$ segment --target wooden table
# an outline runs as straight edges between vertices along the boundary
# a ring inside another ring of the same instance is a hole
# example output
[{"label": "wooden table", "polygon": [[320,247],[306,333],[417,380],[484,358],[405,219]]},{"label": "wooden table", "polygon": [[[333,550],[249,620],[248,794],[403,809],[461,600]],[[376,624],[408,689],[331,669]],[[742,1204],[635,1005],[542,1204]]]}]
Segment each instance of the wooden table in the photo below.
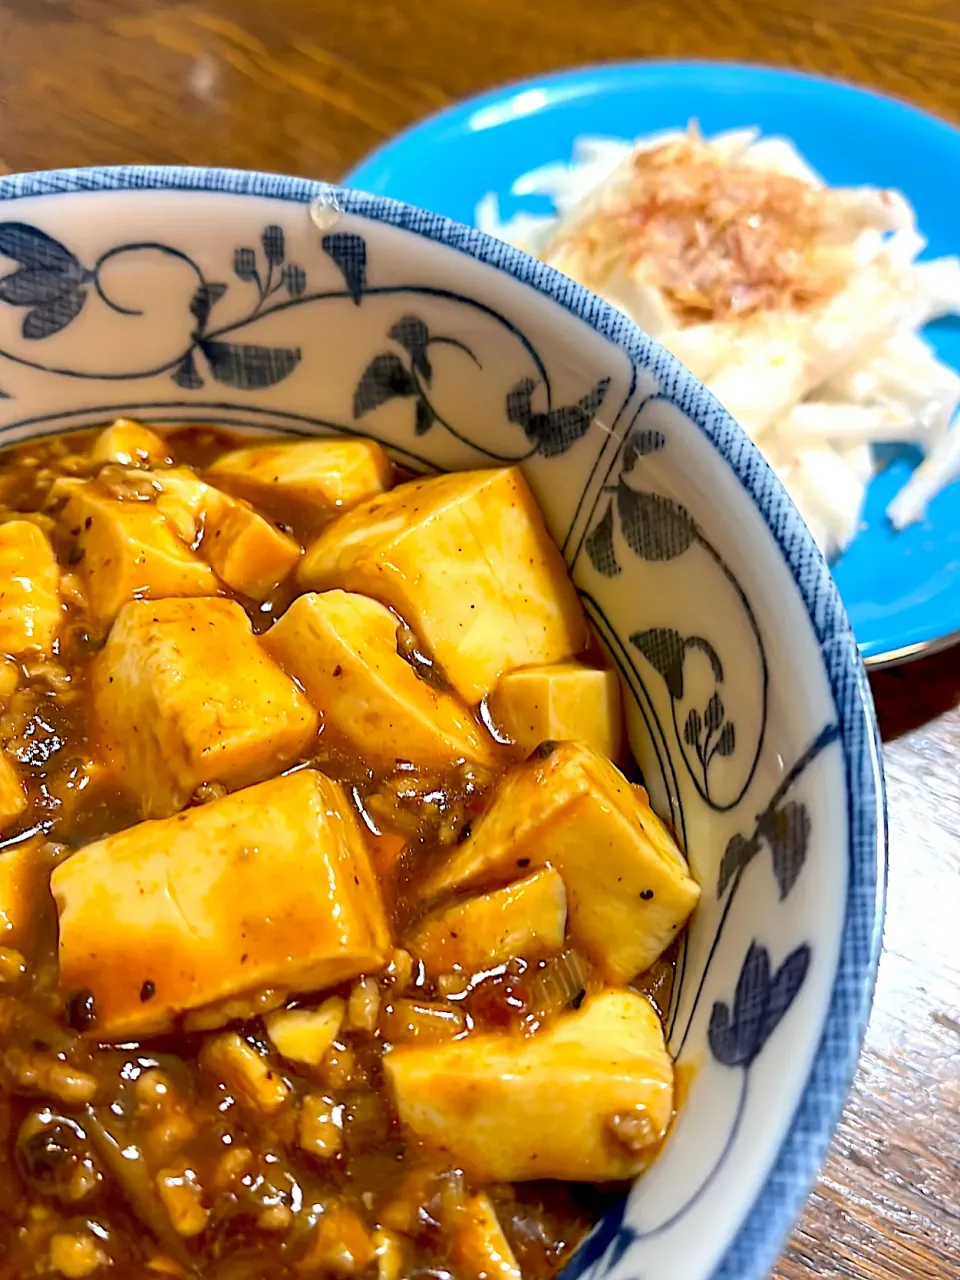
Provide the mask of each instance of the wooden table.
[{"label": "wooden table", "polygon": [[[960,0],[629,0],[251,0],[0,0],[0,165],[13,170],[126,161],[181,162],[260,168],[332,179],[396,130],[454,99],[500,82],[576,62],[647,55],[719,57],[768,61],[835,74],[912,99],[955,120],[960,116]],[[890,883],[885,950],[868,1042],[852,1096],[824,1172],[778,1267],[778,1277],[937,1278],[960,1277],[960,663],[949,653],[873,678],[883,730],[890,812]]]}]

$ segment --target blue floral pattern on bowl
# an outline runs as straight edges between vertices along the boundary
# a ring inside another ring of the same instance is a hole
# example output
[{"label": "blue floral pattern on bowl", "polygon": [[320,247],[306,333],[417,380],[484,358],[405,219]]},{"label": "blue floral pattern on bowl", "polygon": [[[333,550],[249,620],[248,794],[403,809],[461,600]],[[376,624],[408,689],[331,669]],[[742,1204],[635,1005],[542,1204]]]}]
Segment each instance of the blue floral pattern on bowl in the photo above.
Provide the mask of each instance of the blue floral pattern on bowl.
[{"label": "blue floral pattern on bowl", "polygon": [[[693,1082],[664,1155],[569,1260],[566,1277],[754,1277],[765,1271],[821,1158],[846,1090],[869,1005],[880,930],[884,825],[875,723],[857,652],[825,567],[784,493],[747,440],[679,365],[603,303],[516,251],[417,210],[296,180],[208,171],[130,169],[0,178],[0,257],[0,439],[12,440],[135,414],[152,421],[212,421],[234,426],[370,434],[416,471],[517,462],[537,492],[592,623],[618,665],[627,699],[630,739],[652,796],[687,848],[705,894],[682,955],[667,1025],[671,1050]],[[322,229],[307,214],[319,197]]]}]

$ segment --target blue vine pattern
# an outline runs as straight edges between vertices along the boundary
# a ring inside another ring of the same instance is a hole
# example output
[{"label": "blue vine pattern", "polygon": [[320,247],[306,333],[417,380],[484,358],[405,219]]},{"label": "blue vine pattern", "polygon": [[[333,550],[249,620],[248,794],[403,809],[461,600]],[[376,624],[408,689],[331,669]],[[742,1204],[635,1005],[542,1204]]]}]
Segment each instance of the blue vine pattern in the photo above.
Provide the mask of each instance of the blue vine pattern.
[{"label": "blue vine pattern", "polygon": [[55,367],[5,350],[0,355],[16,364],[64,376],[111,381],[139,379],[168,371],[178,387],[195,391],[206,384],[196,362],[199,354],[205,359],[208,375],[221,384],[248,391],[269,387],[290,375],[301,359],[300,349],[224,341],[225,336],[248,325],[269,312],[268,300],[281,289],[292,300],[300,300],[306,287],[306,273],[296,263],[285,263],[284,234],[279,226],[267,226],[260,240],[266,268],[261,271],[254,248],[242,247],[234,251],[234,272],[240,282],[253,284],[258,293],[249,311],[239,319],[212,331],[209,327],[212,311],[228,291],[225,283],[207,280],[200,266],[187,254],[161,242],[145,241],[116,246],[102,253],[91,267],[85,266],[68,248],[39,229],[21,222],[0,223],[0,254],[18,263],[18,268],[0,279],[0,302],[27,309],[20,329],[25,341],[42,341],[62,331],[81,314],[92,288],[112,311],[122,315],[139,315],[141,311],[121,305],[108,292],[102,279],[105,265],[120,254],[151,251],[185,262],[198,280],[189,307],[194,323],[188,346],[179,353],[156,367],[121,373],[85,371]]},{"label": "blue vine pattern", "polygon": [[[636,1242],[658,1236],[672,1227],[699,1201],[725,1166],[739,1133],[748,1100],[750,1070],[801,991],[812,960],[812,948],[806,943],[797,946],[774,971],[768,949],[753,939],[743,960],[732,1001],[715,1000],[708,1023],[707,1041],[711,1056],[718,1065],[741,1072],[740,1092],[722,1151],[699,1185],[665,1221],[643,1231],[626,1222],[627,1198],[614,1207],[576,1252],[563,1272],[563,1280],[602,1280]],[[748,835],[736,834],[729,841],[718,873],[717,900],[729,893],[701,975],[684,1036],[673,1056],[680,1055],[695,1015],[734,900],[747,867],[765,846],[769,849],[781,900],[785,900],[797,881],[806,860],[812,821],[804,801],[786,800],[786,796],[820,754],[840,737],[838,724],[827,725],[785,775]]]},{"label": "blue vine pattern", "polygon": [[[156,367],[119,374],[59,369],[14,352],[0,351],[0,357],[29,368],[85,379],[134,380],[166,372],[182,390],[200,390],[208,379],[243,392],[275,386],[293,373],[303,357],[299,347],[267,346],[233,340],[229,336],[281,309],[339,296],[360,307],[365,296],[384,293],[455,297],[445,291],[414,287],[369,288],[367,244],[358,234],[327,234],[320,246],[343,280],[343,290],[308,294],[306,269],[287,258],[283,228],[265,226],[258,247],[237,246],[232,263],[236,283],[255,292],[242,317],[217,327],[212,321],[230,285],[208,279],[193,258],[170,245],[146,241],[112,247],[87,266],[60,242],[24,222],[0,222],[0,253],[17,266],[0,280],[0,302],[25,310],[20,332],[27,343],[42,341],[63,331],[81,314],[92,292],[118,315],[142,314],[111,297],[103,281],[103,268],[119,254],[152,251],[183,261],[193,270],[197,282],[188,307],[194,324],[186,348]],[[756,619],[737,580],[685,507],[672,499],[637,487],[631,480],[641,459],[666,447],[662,432],[633,428],[623,441],[620,475],[610,484],[615,455],[600,493],[608,496],[603,513],[582,541],[590,561],[599,574],[612,579],[622,572],[615,543],[616,530],[632,553],[652,563],[672,560],[697,545],[706,550],[734,587],[757,641],[762,667],[763,714],[755,758],[739,795],[721,805],[711,792],[711,765],[736,751],[738,734],[718,688],[725,682],[721,658],[707,638],[661,627],[631,633],[628,643],[662,677],[672,702],[674,735],[697,792],[710,808],[720,813],[738,805],[754,777],[766,723],[767,662]],[[446,346],[479,366],[476,353],[456,336],[432,333],[425,319],[411,312],[391,324],[384,349],[372,357],[353,390],[352,412],[357,422],[393,399],[413,401],[415,436],[441,428],[494,460],[516,462],[537,454],[549,458],[564,454],[587,433],[608,392],[611,378],[602,378],[574,403],[555,408],[543,363],[520,334],[540,376],[522,378],[506,395],[505,416],[526,436],[526,451],[506,458],[466,438],[454,423],[445,420],[431,399],[434,350]],[[667,1231],[704,1193],[729,1158],[745,1112],[751,1067],[801,991],[812,959],[809,944],[798,946],[774,970],[768,949],[755,939],[747,948],[732,999],[713,1002],[706,1038],[713,1061],[742,1075],[739,1099],[721,1155],[692,1196],[665,1222],[642,1232],[626,1223],[626,1199],[608,1213],[563,1271],[566,1280],[606,1275],[638,1240]],[[717,901],[726,899],[676,1056],[683,1050],[744,873],[761,852],[768,850],[781,901],[787,899],[805,864],[812,824],[806,803],[786,796],[815,758],[840,735],[837,725],[828,725],[787,773],[749,832],[735,834],[727,844],[718,872]],[[703,707],[689,710],[681,732],[676,710],[684,695],[684,663],[693,650],[706,656],[716,685]],[[618,664],[634,685],[644,685],[626,648],[619,644]],[[533,408],[537,386],[544,387],[546,408]],[[510,322],[487,307],[482,309],[516,333]]]},{"label": "blue vine pattern", "polygon": [[[446,291],[414,286],[370,289],[367,278],[368,253],[365,238],[349,232],[323,235],[320,247],[341,274],[346,291],[307,293],[307,273],[301,265],[287,260],[283,228],[268,224],[260,236],[260,251],[247,245],[235,248],[232,269],[238,283],[256,290],[251,305],[239,319],[211,328],[215,308],[229,291],[226,283],[209,280],[191,256],[162,242],[144,241],[112,247],[87,266],[61,242],[25,222],[0,222],[0,254],[18,265],[0,280],[0,302],[26,309],[20,332],[31,343],[59,334],[80,315],[92,289],[111,310],[122,315],[143,314],[112,299],[103,281],[103,268],[119,254],[152,251],[182,261],[194,272],[197,283],[188,307],[194,323],[186,348],[157,366],[122,373],[58,368],[11,351],[0,351],[0,357],[25,367],[75,378],[113,381],[134,380],[167,373],[182,390],[195,391],[206,386],[206,378],[244,392],[269,388],[290,377],[302,360],[302,349],[225,340],[229,336],[282,309],[343,296],[359,307],[366,295],[404,293],[456,297]],[[410,313],[393,324],[386,337],[397,348],[378,353],[364,371],[354,391],[353,414],[355,422],[395,397],[415,400],[415,434],[421,437],[437,425],[492,460],[518,462],[537,454],[550,458],[564,453],[587,433],[607,394],[612,379],[606,376],[572,405],[551,407],[550,387],[541,360],[520,334],[540,377],[522,379],[506,394],[505,417],[524,432],[529,446],[520,455],[500,455],[471,440],[441,415],[429,397],[433,373],[429,350],[442,345],[458,350],[479,366],[479,359],[465,343],[452,336],[431,334],[424,320]],[[533,394],[543,384],[547,408],[534,411]],[[516,335],[514,327],[494,310],[480,307]]]},{"label": "blue vine pattern", "polygon": [[470,347],[456,338],[431,334],[425,322],[415,315],[407,315],[400,318],[388,331],[387,337],[405,352],[406,361],[397,352],[389,350],[376,355],[364,371],[355,389],[353,399],[353,415],[356,420],[394,398],[415,398],[415,434],[422,437],[435,425],[440,425],[459,439],[464,440],[463,435],[441,416],[430,400],[429,393],[433,377],[433,368],[429,354],[430,347],[445,345],[460,351],[480,368],[480,362]]},{"label": "blue vine pattern", "polygon": [[[424,320],[415,315],[405,315],[390,328],[386,337],[403,350],[404,357],[392,349],[378,353],[364,371],[355,389],[353,403],[354,418],[358,419],[394,398],[411,398],[415,399],[415,435],[422,436],[439,424],[456,438],[476,448],[476,444],[441,416],[429,396],[433,373],[429,352],[431,346],[447,346],[460,351],[480,368],[480,362],[471,348],[457,338],[432,334]],[[520,462],[538,453],[548,458],[561,455],[586,434],[606,396],[611,380],[608,376],[602,379],[576,403],[544,411],[533,411],[532,398],[538,382],[525,377],[506,394],[506,415],[509,421],[522,428],[530,443],[527,451],[504,460]]]},{"label": "blue vine pattern", "polygon": [[787,795],[813,762],[822,752],[839,738],[839,725],[833,723],[826,726],[784,775],[769,802],[757,815],[750,834],[735,833],[728,842],[720,863],[716,892],[717,901],[726,901],[706,959],[691,1007],[685,1030],[676,1051],[676,1056],[682,1053],[700,1001],[708,973],[719,946],[734,901],[747,868],[765,847],[770,853],[772,871],[777,883],[780,901],[785,901],[796,883],[806,862],[812,823],[807,805],[803,801],[787,800]]},{"label": "blue vine pattern", "polygon": [[[763,712],[757,750],[745,783],[731,804],[720,804],[711,792],[710,770],[713,759],[731,756],[737,745],[736,729],[719,691],[724,679],[723,663],[713,644],[703,635],[686,635],[673,628],[650,628],[631,633],[628,644],[660,675],[670,697],[674,736],[698,795],[713,811],[727,811],[740,803],[755,774],[764,736],[768,676],[766,657],[756,618],[740,585],[686,508],[672,499],[637,487],[634,478],[639,460],[666,447],[663,432],[637,428],[635,420],[622,445],[620,475],[611,482],[614,459],[600,492],[608,498],[582,543],[593,568],[605,578],[616,578],[622,571],[615,539],[617,531],[631,553],[649,562],[668,562],[699,545],[709,554],[733,586],[756,639],[762,670]],[[801,991],[811,963],[811,946],[805,942],[790,952],[775,970],[768,949],[755,938],[746,950],[732,999],[714,1001],[707,1025],[707,1042],[712,1060],[720,1067],[740,1072],[740,1088],[722,1150],[697,1187],[665,1221],[645,1229],[627,1222],[627,1199],[611,1210],[577,1251],[563,1272],[564,1280],[599,1280],[610,1273],[637,1242],[668,1232],[699,1201],[726,1165],[746,1112],[751,1068]],[[839,737],[838,725],[827,725],[785,775],[749,831],[735,834],[728,842],[719,866],[716,894],[723,907],[674,1056],[679,1058],[694,1023],[743,875],[762,850],[768,850],[781,901],[787,899],[805,865],[812,825],[807,804],[787,795],[819,754]],[[681,730],[676,713],[685,693],[685,659],[694,650],[706,656],[716,687],[702,708],[690,708]],[[638,684],[645,696],[637,702],[645,718],[654,715],[657,733],[647,724],[659,760],[663,732],[636,666],[623,645],[616,645],[617,661],[636,697]],[[607,623],[596,600],[584,598],[596,622]],[[683,820],[679,791],[674,802]],[[691,766],[691,755],[699,767],[699,776]]]},{"label": "blue vine pattern", "polygon": [[[761,722],[753,759],[738,793],[723,803],[716,798],[711,783],[711,767],[716,760],[731,756],[737,747],[736,727],[717,688],[701,710],[690,709],[681,732],[676,710],[684,695],[684,663],[689,652],[697,650],[707,656],[717,687],[724,682],[724,667],[714,646],[703,635],[684,635],[673,628],[648,629],[630,634],[630,642],[660,675],[670,696],[675,740],[697,793],[715,812],[727,812],[739,805],[753,778],[765,738],[768,686],[768,664],[760,629],[746,595],[731,570],[683,504],[657,493],[639,488],[628,481],[641,458],[664,449],[667,441],[661,431],[633,428],[627,434],[622,448],[620,474],[613,484],[608,477],[600,492],[609,496],[603,512],[582,543],[593,568],[607,579],[622,573],[614,541],[617,527],[630,552],[645,561],[660,563],[677,558],[698,545],[713,559],[734,590],[754,637],[760,661]],[[639,417],[648,400],[637,411]],[[698,767],[693,769],[691,754]]]}]

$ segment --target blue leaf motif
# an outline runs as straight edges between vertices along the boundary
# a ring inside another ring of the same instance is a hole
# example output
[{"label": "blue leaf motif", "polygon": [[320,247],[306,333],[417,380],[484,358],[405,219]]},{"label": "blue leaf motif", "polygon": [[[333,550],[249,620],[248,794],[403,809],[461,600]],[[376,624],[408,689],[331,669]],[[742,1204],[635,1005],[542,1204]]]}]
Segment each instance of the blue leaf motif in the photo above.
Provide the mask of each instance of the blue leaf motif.
[{"label": "blue leaf motif", "polygon": [[687,637],[684,643],[685,649],[692,649],[703,653],[710,663],[714,679],[718,682],[722,682],[724,678],[722,663],[713,645],[702,636],[693,635]]},{"label": "blue leaf motif", "polygon": [[638,458],[665,448],[666,438],[659,430],[645,430],[631,431],[624,446],[622,465],[622,472],[627,475],[632,471]]},{"label": "blue leaf motif", "polygon": [[617,489],[617,503],[623,535],[631,548],[640,558],[653,562],[664,562],[683,554],[698,538],[697,526],[685,507],[674,500],[652,492],[633,490],[620,479]]},{"label": "blue leaf motif", "polygon": [[726,1003],[719,1001],[714,1004],[708,1027],[708,1040],[713,1057],[723,1065],[749,1067],[756,1058],[798,994],[808,971],[811,953],[808,944],[803,944],[790,954],[771,979],[769,952],[754,940],[747,953],[738,980],[732,1012]]},{"label": "blue leaf motif", "polygon": [[534,414],[528,422],[527,433],[529,438],[537,443],[538,451],[545,457],[559,456],[565,452],[583,436],[589,426],[589,420],[577,405],[563,407],[545,414]]},{"label": "blue leaf motif", "polygon": [[394,398],[416,395],[419,390],[415,379],[396,354],[387,352],[378,354],[366,368],[355,388],[353,402],[353,414],[356,419]]},{"label": "blue leaf motif", "polygon": [[508,419],[523,427],[528,438],[536,444],[537,450],[544,458],[562,455],[587,432],[596,413],[605,397],[611,381],[608,377],[601,380],[576,403],[547,411],[535,413],[531,411],[531,395],[536,384],[529,379],[522,380],[508,393],[506,408]]},{"label": "blue leaf motif", "polygon": [[632,645],[639,650],[664,679],[671,697],[675,700],[682,700],[684,687],[683,674],[683,664],[685,649],[683,637],[679,631],[667,628],[654,628],[633,634],[629,638]]},{"label": "blue leaf motif", "polygon": [[811,958],[811,949],[806,943],[797,948],[784,960],[774,977],[771,986],[765,1015],[759,1032],[760,1048],[765,1044],[789,1009],[800,990],[807,974]]},{"label": "blue leaf motif", "polygon": [[676,701],[682,700],[684,688],[683,664],[687,650],[696,650],[703,653],[710,663],[714,678],[719,682],[723,682],[723,669],[719,656],[711,643],[701,636],[683,637],[680,632],[669,628],[652,628],[642,632],[633,633],[629,638],[632,645],[639,650],[664,679],[671,697]]},{"label": "blue leaf motif", "polygon": [[235,250],[234,257],[234,272],[240,280],[247,282],[255,281],[257,277],[256,255],[254,249],[247,247],[240,247]]},{"label": "blue leaf motif", "polygon": [[63,275],[73,272],[78,280],[85,272],[78,259],[58,241],[36,228],[20,222],[0,222],[0,254],[19,262],[23,267],[53,271]]},{"label": "blue leaf motif", "polygon": [[[788,896],[803,869],[812,825],[806,804],[802,801],[784,801],[783,794],[787,787],[793,784],[825,748],[835,741],[838,734],[837,724],[830,724],[822,731],[788,772],[786,778],[766,808],[757,815],[755,830],[749,837],[737,833],[730,838],[721,862],[717,890],[718,899],[723,896],[732,878],[746,867],[764,845],[769,847],[781,901]],[[735,745],[733,726],[729,721],[723,726],[716,748],[719,755],[731,755]]]},{"label": "blue leaf motif", "polygon": [[716,754],[722,757],[729,757],[734,753],[736,738],[734,723],[728,720],[724,725],[717,740],[715,748]]},{"label": "blue leaf motif", "polygon": [[176,367],[171,375],[175,383],[183,389],[191,390],[198,389],[204,386],[204,381],[197,371],[192,349],[183,358]]},{"label": "blue leaf motif", "polygon": [[14,306],[31,306],[42,305],[66,293],[72,292],[83,276],[82,268],[78,276],[47,268],[24,268],[0,279],[0,300]]},{"label": "blue leaf motif", "polygon": [[432,368],[427,355],[427,347],[430,336],[426,324],[416,316],[404,316],[394,324],[388,332],[388,337],[406,350],[410,355],[413,368],[423,377],[428,386],[432,378]]},{"label": "blue leaf motif", "polygon": [[732,1014],[727,1004],[719,1001],[713,1005],[708,1030],[708,1039],[712,1054],[718,1062],[731,1067],[750,1064],[760,1048],[759,1030],[763,1023],[770,984],[769,955],[765,948],[753,941],[741,969],[736,989]]},{"label": "blue leaf motif", "polygon": [[86,299],[87,289],[80,288],[63,294],[29,311],[24,318],[22,325],[22,334],[25,339],[38,340],[49,337],[65,328],[80,312]]},{"label": "blue leaf motif", "polygon": [[198,286],[190,303],[190,310],[197,322],[198,331],[202,333],[206,326],[211,309],[220,298],[225,294],[227,286],[221,283],[205,283]]},{"label": "blue leaf motif", "polygon": [[621,571],[621,567],[617,561],[613,542],[614,526],[612,503],[609,503],[603,516],[585,540],[584,546],[592,564],[597,571],[607,577],[616,577]]},{"label": "blue leaf motif", "polygon": [[306,285],[306,273],[302,267],[294,263],[290,263],[283,267],[281,277],[291,298],[298,298],[303,295]]},{"label": "blue leaf motif", "polygon": [[612,379],[608,376],[599,380],[595,386],[579,400],[578,407],[591,420],[602,405],[605,398]]},{"label": "blue leaf motif", "polygon": [[731,879],[738,872],[744,869],[760,850],[760,841],[755,837],[748,839],[736,832],[729,840],[722,857],[718,876],[717,897],[722,898]]},{"label": "blue leaf motif", "polygon": [[425,398],[419,397],[416,404],[415,435],[421,436],[427,433],[435,423],[435,413]]},{"label": "blue leaf motif", "polygon": [[781,901],[785,900],[796,882],[805,862],[811,828],[811,824],[806,805],[798,801],[789,801],[764,815],[759,825],[759,830],[770,846],[774,871]]},{"label": "blue leaf motif", "polygon": [[272,386],[289,376],[301,359],[300,348],[267,347],[205,340],[198,344],[208,362],[212,375],[218,382],[243,390],[255,390]]},{"label": "blue leaf motif", "polygon": [[395,322],[388,332],[388,337],[402,346],[411,353],[426,346],[430,336],[426,323],[418,317],[411,315],[406,315]]},{"label": "blue leaf motif", "polygon": [[59,332],[78,315],[86,300],[86,290],[81,286],[90,278],[90,274],[77,258],[59,242],[38,229],[19,222],[0,223],[0,254],[20,263],[20,269],[0,279],[0,300],[12,305],[30,308],[22,323],[22,334],[28,340],[40,340]]},{"label": "blue leaf motif", "polygon": [[525,377],[513,387],[507,395],[506,402],[506,415],[509,421],[517,425],[525,428],[532,414],[532,394],[537,384],[534,380]]},{"label": "blue leaf motif", "polygon": [[342,233],[325,235],[321,242],[322,249],[336,264],[341,272],[354,303],[359,306],[366,285],[366,273],[367,255],[365,239],[357,235]]},{"label": "blue leaf motif", "polygon": [[285,241],[283,229],[276,225],[270,225],[265,228],[262,234],[261,241],[265,256],[268,263],[273,266],[282,264],[285,254]]},{"label": "blue leaf motif", "polygon": [[725,713],[724,706],[719,694],[714,691],[709,700],[705,712],[704,723],[709,732],[714,733],[723,722]]}]

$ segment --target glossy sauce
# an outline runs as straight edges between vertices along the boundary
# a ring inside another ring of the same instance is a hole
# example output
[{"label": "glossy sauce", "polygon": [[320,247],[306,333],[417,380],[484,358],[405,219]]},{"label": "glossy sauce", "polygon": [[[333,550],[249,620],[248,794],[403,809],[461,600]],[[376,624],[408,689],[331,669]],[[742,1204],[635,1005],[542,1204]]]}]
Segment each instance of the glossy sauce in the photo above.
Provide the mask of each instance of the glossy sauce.
[{"label": "glossy sauce", "polygon": [[[53,658],[6,661],[0,739],[29,789],[28,808],[4,833],[0,859],[29,839],[37,844],[34,921],[21,974],[15,952],[0,952],[0,1279],[52,1273],[138,1278],[161,1275],[270,1280],[304,1275],[474,1278],[457,1254],[456,1231],[471,1189],[462,1174],[403,1137],[383,1086],[383,1045],[470,1029],[524,1027],[536,1020],[537,966],[517,958],[474,980],[432,983],[402,950],[384,973],[335,990],[349,1004],[345,1028],[317,1067],[276,1064],[287,1101],[269,1115],[230,1092],[198,1060],[210,1032],[188,1030],[150,1043],[96,1044],[96,1011],[90,992],[57,989],[56,910],[47,883],[49,872],[79,846],[139,822],[138,804],[106,770],[89,709],[89,665],[104,643],[106,629],[88,616],[77,578],[76,532],[64,524],[51,489],[58,476],[91,476],[99,470],[89,459],[93,431],[13,447],[0,456],[0,519],[27,514],[51,537],[61,569],[64,618]],[[515,751],[504,745],[494,767],[427,771],[407,766],[382,776],[322,734],[310,762],[342,783],[363,824],[397,938],[415,907],[417,883],[436,860],[465,836]],[[486,1187],[524,1278],[542,1280],[557,1273],[617,1188],[528,1183]],[[202,470],[237,439],[208,427],[173,430],[166,438],[178,464]],[[237,596],[257,632],[267,629],[297,593],[290,581],[261,604]],[[280,505],[260,511],[303,543],[317,531],[315,516]],[[662,1012],[668,1003],[674,960],[668,953],[641,980]],[[272,1051],[260,1016],[272,1003],[265,992],[262,1009],[231,1028],[259,1052]],[[317,1109],[319,1144],[309,1151],[300,1141],[303,1109]],[[412,636],[400,634],[400,652],[430,679],[429,667]],[[337,1132],[335,1155],[321,1155],[324,1116]],[[322,1260],[317,1240],[333,1222],[337,1247]],[[201,787],[193,804],[215,799],[223,789]]]}]

